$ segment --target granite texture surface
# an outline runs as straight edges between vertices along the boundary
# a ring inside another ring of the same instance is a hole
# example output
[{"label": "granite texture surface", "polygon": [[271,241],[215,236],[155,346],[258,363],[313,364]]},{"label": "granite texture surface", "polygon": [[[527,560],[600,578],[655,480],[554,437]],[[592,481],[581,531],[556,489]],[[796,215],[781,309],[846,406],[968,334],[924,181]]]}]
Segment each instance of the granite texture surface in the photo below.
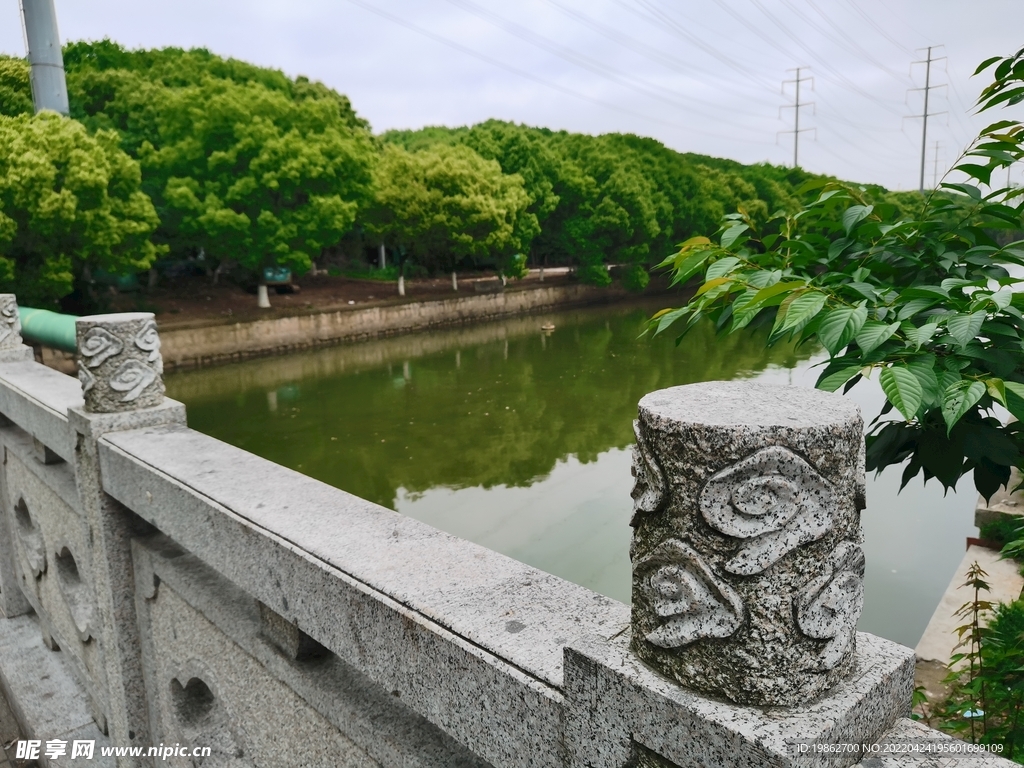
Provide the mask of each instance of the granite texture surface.
[{"label": "granite texture surface", "polygon": [[[971,748],[963,742],[908,718],[902,718],[873,745],[870,754],[857,763],[858,768],[1010,768],[1019,764],[991,753],[983,754],[966,752]],[[958,754],[942,753],[942,749],[960,749]]]},{"label": "granite texture surface", "polygon": [[[326,722],[325,727],[339,731],[320,738],[328,746],[339,738],[346,747],[315,760],[311,755],[305,764],[356,765],[406,766],[410,768],[486,768],[487,764],[407,707],[400,696],[377,686],[328,651],[297,658],[278,647],[279,634],[269,639],[265,631],[265,608],[214,571],[160,535],[134,542],[134,558],[139,589],[139,612],[143,626],[147,679],[155,700],[168,681],[166,663],[191,658],[211,675],[228,674],[227,683],[218,683],[226,710],[236,713],[236,729],[248,733],[265,731],[265,710],[286,704],[287,717],[307,722]],[[264,744],[254,758],[258,764],[294,764],[309,745],[297,744],[309,734],[295,733],[286,724],[274,734],[275,744]],[[171,637],[159,618],[172,600],[188,603],[184,614],[172,609],[173,616],[190,615],[203,618],[189,622],[189,642],[179,634],[179,625],[171,626]],[[160,722],[173,722],[174,712],[156,712]],[[270,697],[261,695],[268,687],[275,692]],[[166,742],[171,733],[156,734]]]},{"label": "granite texture surface", "polygon": [[0,295],[0,352],[23,349],[21,330],[21,325],[16,298],[14,294],[5,293]]},{"label": "granite texture surface", "polygon": [[107,434],[99,443],[105,491],[359,671],[487,761],[502,766],[559,765],[562,645],[584,632],[615,634],[627,625],[628,609],[616,602],[182,427],[163,427]]},{"label": "granite texture surface", "polygon": [[86,411],[97,413],[128,411],[159,405],[164,400],[163,364],[160,352],[160,341],[153,314],[145,312],[83,316],[76,320],[76,328],[78,355],[78,377],[81,382]]},{"label": "granite texture surface", "polygon": [[633,649],[646,663],[687,687],[744,704],[793,706],[819,696],[850,674],[854,663],[857,621],[863,607],[863,567],[858,500],[863,484],[861,454],[863,424],[857,407],[845,398],[815,390],[745,382],[707,382],[652,392],[640,400],[634,454],[633,576],[632,627]]},{"label": "granite texture surface", "polygon": [[42,740],[61,739],[70,742],[75,739],[91,739],[97,742],[93,760],[62,758],[50,760],[43,756],[39,763],[45,768],[71,766],[91,766],[99,768],[114,768],[114,759],[100,756],[100,748],[111,744],[95,724],[87,695],[81,690],[62,653],[49,650],[42,642],[40,628],[34,616],[24,616],[0,621],[0,686],[12,709],[25,738]]},{"label": "granite texture surface", "polygon": [[3,505],[7,525],[12,532],[13,563],[20,591],[40,619],[50,645],[60,648],[66,663],[89,698],[91,709],[98,723],[104,724],[106,707],[105,678],[103,652],[97,639],[96,594],[94,590],[91,536],[78,502],[73,473],[67,464],[45,465],[37,460],[32,439],[19,428],[6,428],[0,434],[0,446],[3,452]]},{"label": "granite texture surface", "polygon": [[66,461],[73,461],[75,444],[74,436],[68,428],[67,410],[83,404],[80,384],[73,378],[33,361],[0,363],[0,413],[27,432]]},{"label": "granite texture surface", "polygon": [[912,650],[871,635],[860,634],[852,675],[838,683],[827,695],[795,707],[764,707],[744,706],[698,694],[651,670],[629,651],[629,638],[624,636],[610,642],[596,639],[566,647],[566,706],[565,741],[572,768],[620,768],[631,758],[633,741],[680,768],[748,768],[814,766],[845,768],[860,759],[856,753],[812,758],[797,752],[800,743],[873,742],[909,711],[914,675],[914,656]]}]

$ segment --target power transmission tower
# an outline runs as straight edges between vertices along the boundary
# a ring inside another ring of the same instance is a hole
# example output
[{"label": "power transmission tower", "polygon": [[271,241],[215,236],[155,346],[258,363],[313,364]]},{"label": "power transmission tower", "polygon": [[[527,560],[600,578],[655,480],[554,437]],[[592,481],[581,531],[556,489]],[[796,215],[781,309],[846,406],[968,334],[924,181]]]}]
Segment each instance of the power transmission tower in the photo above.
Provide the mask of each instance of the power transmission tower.
[{"label": "power transmission tower", "polygon": [[926,68],[925,73],[925,84],[923,88],[908,89],[912,91],[923,91],[924,97],[923,114],[907,116],[911,119],[922,119],[922,133],[921,156],[919,189],[923,193],[925,188],[924,184],[927,142],[927,134],[928,118],[942,114],[947,114],[947,112],[929,112],[929,99],[931,90],[938,88],[946,87],[946,84],[936,85],[931,85],[931,64],[943,60],[947,57],[932,58],[932,50],[943,46],[928,46],[926,59],[912,62],[911,67],[920,64],[924,64]]},{"label": "power transmission tower", "polygon": [[810,69],[806,67],[797,67],[786,72],[795,72],[794,79],[782,81],[782,93],[785,94],[786,85],[793,84],[795,88],[794,104],[779,107],[780,118],[783,109],[794,109],[794,129],[787,131],[780,131],[779,134],[792,133],[794,137],[793,167],[798,167],[798,160],[799,138],[801,132],[814,131],[816,136],[816,128],[800,128],[800,111],[802,107],[810,106],[814,107],[815,102],[801,102],[801,83],[810,82],[812,92],[814,88],[813,77],[802,77],[800,72]]},{"label": "power transmission tower", "polygon": [[939,154],[941,143],[938,141],[934,141],[934,149],[933,182],[933,189],[937,188],[939,161]]}]

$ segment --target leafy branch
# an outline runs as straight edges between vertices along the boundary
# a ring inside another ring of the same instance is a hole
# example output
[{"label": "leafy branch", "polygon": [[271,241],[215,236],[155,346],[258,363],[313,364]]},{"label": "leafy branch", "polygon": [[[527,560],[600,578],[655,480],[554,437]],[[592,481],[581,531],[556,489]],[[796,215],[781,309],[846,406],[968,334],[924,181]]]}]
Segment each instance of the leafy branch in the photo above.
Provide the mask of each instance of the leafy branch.
[{"label": "leafy branch", "polygon": [[[867,436],[867,469],[906,463],[902,484],[919,474],[950,488],[971,471],[977,488],[986,498],[1009,480],[1011,467],[1024,467],[1024,433],[1018,423],[1001,424],[997,405],[1024,421],[1024,296],[1012,268],[1024,269],[1024,214],[1024,189],[992,185],[993,172],[1024,159],[1024,124],[1004,119],[985,128],[966,150],[937,189],[908,212],[889,202],[873,201],[863,189],[836,181],[811,180],[798,191],[808,201],[795,213],[779,213],[762,225],[742,209],[725,217],[716,242],[706,237],[691,238],[661,264],[680,285],[700,276],[700,283],[686,306],[661,311],[649,321],[654,334],[681,327],[680,336],[702,321],[711,320],[722,334],[754,326],[770,325],[769,344],[788,339],[821,344],[830,357],[816,385],[831,392],[876,376],[887,401]],[[979,111],[1024,100],[1024,49],[1013,56],[985,61],[977,72],[995,66],[995,82],[981,93]]]}]

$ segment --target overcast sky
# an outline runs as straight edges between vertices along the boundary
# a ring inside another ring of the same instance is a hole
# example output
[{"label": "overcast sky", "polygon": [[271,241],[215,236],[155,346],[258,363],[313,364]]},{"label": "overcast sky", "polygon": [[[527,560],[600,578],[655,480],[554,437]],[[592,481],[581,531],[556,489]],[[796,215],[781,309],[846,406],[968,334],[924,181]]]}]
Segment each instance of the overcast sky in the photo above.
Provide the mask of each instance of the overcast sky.
[{"label": "overcast sky", "polygon": [[[922,113],[925,78],[924,46],[936,46],[930,84],[949,84],[931,91],[929,112],[946,112],[928,120],[926,184],[932,184],[937,146],[940,175],[984,122],[969,110],[985,80],[969,77],[981,60],[1024,47],[1024,2],[1013,0],[521,0],[72,0],[55,0],[62,40],[110,38],[128,47],[193,46],[322,81],[346,94],[375,131],[431,125],[464,125],[495,118],[585,133],[628,132],[657,138],[672,148],[753,162],[793,163],[792,119],[794,98],[793,68],[803,67],[801,93],[801,128],[815,129],[800,134],[799,162],[806,169],[900,189],[917,188],[921,153],[921,119],[904,119]],[[17,0],[0,0],[0,52],[25,55]],[[1014,171],[1014,182],[1024,181],[1023,169]]]}]

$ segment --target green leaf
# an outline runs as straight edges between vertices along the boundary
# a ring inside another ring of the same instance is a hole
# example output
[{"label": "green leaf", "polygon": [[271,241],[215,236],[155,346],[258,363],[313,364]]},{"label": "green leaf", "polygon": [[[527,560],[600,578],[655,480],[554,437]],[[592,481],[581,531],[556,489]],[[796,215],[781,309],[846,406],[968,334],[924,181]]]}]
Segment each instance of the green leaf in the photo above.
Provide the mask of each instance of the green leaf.
[{"label": "green leaf", "polygon": [[989,396],[1003,405],[1006,406],[1006,395],[1005,384],[1003,380],[999,378],[992,378],[984,380]]},{"label": "green leaf", "polygon": [[869,216],[872,212],[874,207],[869,205],[855,205],[850,207],[843,213],[842,222],[846,235],[849,236],[854,226]]},{"label": "green leaf", "polygon": [[976,75],[980,73],[989,67],[994,63],[1001,60],[1002,57],[997,56],[984,60],[978,67],[973,74]]},{"label": "green leaf", "polygon": [[936,321],[931,321],[919,327],[914,327],[908,324],[902,327],[903,332],[907,339],[914,347],[915,351],[920,349],[920,347],[929,342],[935,334],[940,324]]},{"label": "green leaf", "polygon": [[940,386],[938,377],[934,368],[935,360],[935,355],[928,355],[921,359],[908,363],[907,367],[917,378],[922,388],[922,406],[927,407],[941,404],[943,390]]},{"label": "green leaf", "polygon": [[968,343],[976,338],[987,316],[986,312],[979,311],[971,314],[958,314],[950,316],[946,321],[947,330],[961,348],[965,347]]},{"label": "green leaf", "polygon": [[707,281],[696,291],[695,296],[700,296],[721,285],[731,282],[728,277],[720,277]]},{"label": "green leaf", "polygon": [[781,308],[771,335],[776,338],[786,334],[799,331],[817,315],[824,305],[827,298],[825,294],[818,291],[810,290],[796,295],[792,295],[786,299]]},{"label": "green leaf", "polygon": [[963,163],[956,166],[956,170],[977,179],[984,184],[989,185],[992,171],[992,167],[967,163]]},{"label": "green leaf", "polygon": [[855,337],[855,340],[864,355],[867,355],[889,339],[900,328],[900,323],[896,322],[889,325],[875,321],[867,321],[860,331]]},{"label": "green leaf", "polygon": [[655,318],[652,318],[652,322],[657,319],[658,323],[655,331],[655,335],[662,333],[666,329],[679,319],[688,315],[692,310],[688,307],[683,307],[675,309],[665,310]]},{"label": "green leaf", "polygon": [[708,267],[705,278],[708,281],[725,276],[735,269],[741,262],[739,258],[732,256],[727,256],[715,262]]},{"label": "green leaf", "polygon": [[825,315],[820,324],[817,331],[818,339],[833,357],[851,342],[865,324],[867,317],[867,310],[865,305],[853,308],[843,308],[834,310]]},{"label": "green leaf", "polygon": [[907,302],[898,312],[897,319],[902,320],[906,320],[923,311],[929,308],[935,304],[937,300],[929,298],[916,298]]},{"label": "green leaf", "polygon": [[861,371],[861,365],[853,365],[831,372],[833,373],[824,372],[816,384],[816,387],[825,391],[834,392]]},{"label": "green leaf", "polygon": [[1006,408],[1020,421],[1024,421],[1024,385],[1016,382],[1004,381],[1004,389],[1006,397]]},{"label": "green leaf", "polygon": [[947,436],[955,425],[986,393],[986,385],[979,381],[960,380],[945,390],[943,397],[942,410],[943,418],[947,426]]},{"label": "green leaf", "polygon": [[674,282],[685,282],[702,269],[705,263],[711,255],[711,251],[702,250],[691,254],[675,265],[675,277]]},{"label": "green leaf", "polygon": [[880,384],[888,400],[904,417],[907,421],[911,421],[915,416],[921,404],[923,396],[923,389],[919,380],[910,369],[902,365],[896,365],[882,369],[880,375]]},{"label": "green leaf", "polygon": [[722,235],[721,244],[722,248],[727,248],[734,244],[744,232],[745,232],[750,228],[745,224],[740,224],[729,227]]}]

